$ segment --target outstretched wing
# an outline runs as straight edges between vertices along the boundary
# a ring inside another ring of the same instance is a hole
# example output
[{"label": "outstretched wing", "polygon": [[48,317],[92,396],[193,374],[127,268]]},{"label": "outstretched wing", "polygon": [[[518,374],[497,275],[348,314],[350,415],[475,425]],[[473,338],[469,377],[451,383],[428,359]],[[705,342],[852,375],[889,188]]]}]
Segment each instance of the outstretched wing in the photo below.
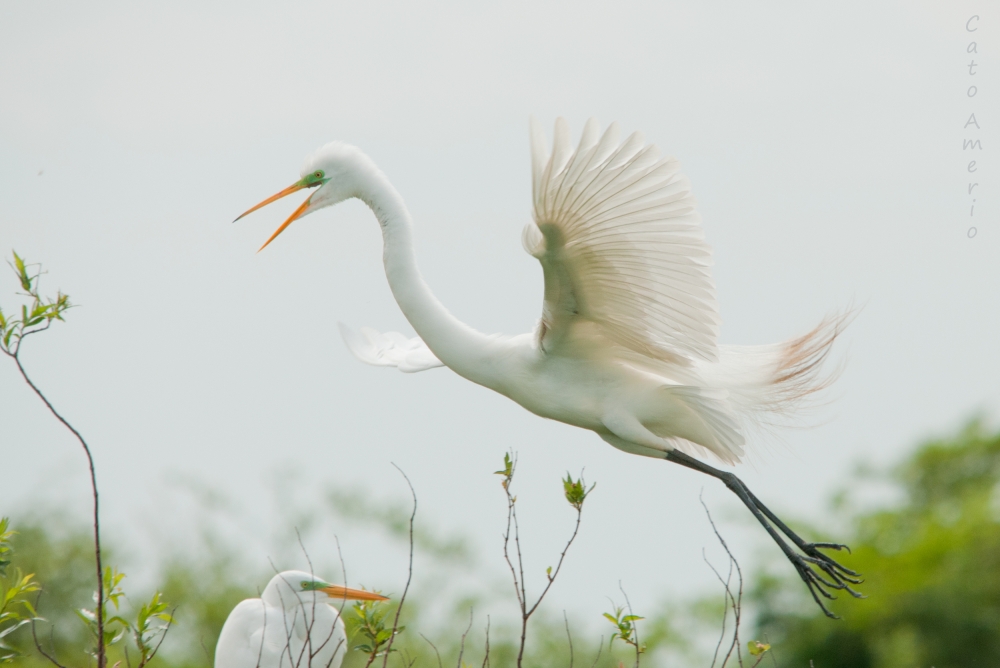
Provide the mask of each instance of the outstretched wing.
[{"label": "outstretched wing", "polygon": [[601,137],[595,119],[588,120],[578,147],[572,151],[566,121],[557,119],[552,153],[548,153],[538,121],[531,119],[534,221],[525,226],[522,239],[525,249],[542,263],[545,282],[543,313],[537,336],[541,349],[552,352],[574,327],[585,321],[595,324],[605,337],[640,354],[686,366],[694,359],[717,361],[718,314],[714,286],[710,273],[711,252],[704,239],[690,186],[674,158],[662,158],[654,145],[644,146],[642,134],[635,133],[619,145],[617,124],[612,124]]},{"label": "outstretched wing", "polygon": [[407,338],[398,332],[387,332],[383,334],[369,327],[362,327],[359,333],[343,323],[338,323],[342,337],[350,350],[360,361],[377,366],[393,366],[406,373],[418,372],[444,365],[419,337]]}]

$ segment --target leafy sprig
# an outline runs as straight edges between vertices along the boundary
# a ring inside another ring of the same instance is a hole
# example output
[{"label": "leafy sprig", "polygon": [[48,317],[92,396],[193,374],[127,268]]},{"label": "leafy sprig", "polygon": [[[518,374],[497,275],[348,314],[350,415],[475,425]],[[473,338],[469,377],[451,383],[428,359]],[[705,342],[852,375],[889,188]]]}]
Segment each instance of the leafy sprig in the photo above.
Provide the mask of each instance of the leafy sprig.
[{"label": "leafy sprig", "polygon": [[632,614],[625,614],[625,607],[614,607],[614,613],[604,613],[603,615],[610,623],[616,627],[616,631],[611,636],[609,644],[609,649],[613,644],[614,640],[619,639],[625,643],[634,647],[639,655],[645,651],[646,646],[638,642],[636,631],[635,622],[645,618]]},{"label": "leafy sprig", "polygon": [[[161,592],[155,592],[149,602],[141,605],[136,614],[135,621],[126,618],[120,611],[123,601],[127,601],[127,597],[121,584],[126,576],[115,568],[107,567],[103,575],[103,621],[99,631],[97,611],[89,609],[80,609],[76,613],[86,625],[95,641],[96,646],[99,633],[103,633],[102,643],[105,650],[120,641],[127,635],[131,636],[139,653],[137,668],[143,668],[155,655],[173,620],[168,603],[164,600]],[[95,591],[94,599],[97,603],[98,597]],[[96,658],[96,648],[93,653]]]},{"label": "leafy sprig", "polygon": [[12,356],[17,356],[21,341],[27,336],[46,329],[50,326],[53,320],[63,321],[63,313],[73,306],[69,301],[69,297],[59,291],[54,299],[42,297],[39,292],[41,265],[35,264],[27,264],[17,253],[13,252],[13,263],[9,263],[16,275],[23,291],[22,295],[30,298],[30,304],[22,304],[20,308],[20,317],[5,314],[0,307],[0,349]]},{"label": "leafy sprig", "polygon": [[572,507],[578,511],[582,510],[583,503],[592,490],[596,487],[596,482],[587,489],[585,481],[582,477],[574,481],[567,471],[567,475],[563,482],[565,497]]},{"label": "leafy sprig", "polygon": [[9,571],[13,549],[12,538],[17,533],[9,528],[9,518],[0,518],[0,663],[9,662],[21,656],[20,652],[6,643],[5,639],[19,628],[39,618],[32,604],[28,598],[28,594],[38,591],[40,587],[32,574],[25,574],[18,568]]},{"label": "leafy sprig", "polygon": [[353,648],[369,656],[366,666],[370,666],[378,657],[398,650],[388,647],[392,638],[404,630],[405,626],[397,626],[394,631],[392,625],[387,625],[387,619],[389,611],[389,604],[381,601],[360,601],[353,604],[357,626],[355,634],[362,641]]}]

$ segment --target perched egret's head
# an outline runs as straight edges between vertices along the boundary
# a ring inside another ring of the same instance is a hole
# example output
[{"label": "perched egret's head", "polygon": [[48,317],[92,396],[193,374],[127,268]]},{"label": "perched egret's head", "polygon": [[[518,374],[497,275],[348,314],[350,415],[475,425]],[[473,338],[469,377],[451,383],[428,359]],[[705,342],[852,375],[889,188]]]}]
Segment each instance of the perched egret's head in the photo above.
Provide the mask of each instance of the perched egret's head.
[{"label": "perched egret's head", "polygon": [[236,220],[283,197],[302,189],[316,189],[269,238],[260,249],[265,247],[294,221],[314,211],[360,195],[361,186],[364,180],[376,169],[369,159],[356,147],[340,142],[332,142],[319,149],[306,160],[301,172],[300,180],[241,214]]},{"label": "perched egret's head", "polygon": [[340,602],[348,600],[377,601],[388,600],[387,597],[371,592],[349,588],[339,585],[331,584],[311,574],[301,571],[285,571],[274,576],[263,592],[262,597],[271,604],[286,607],[297,604],[303,600],[313,600],[317,593],[323,595],[319,600],[328,599],[332,602]]}]

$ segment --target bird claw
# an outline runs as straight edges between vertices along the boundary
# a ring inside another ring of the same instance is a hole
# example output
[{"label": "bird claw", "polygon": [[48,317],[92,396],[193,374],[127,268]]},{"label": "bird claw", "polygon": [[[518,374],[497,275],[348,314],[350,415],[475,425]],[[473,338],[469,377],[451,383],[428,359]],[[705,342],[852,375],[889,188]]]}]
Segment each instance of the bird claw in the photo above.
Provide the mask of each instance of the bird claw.
[{"label": "bird claw", "polygon": [[801,550],[825,571],[835,578],[853,584],[861,584],[863,580],[859,573],[847,568],[829,556],[819,551],[819,549],[846,549],[850,555],[850,550],[846,545],[829,543],[806,543],[801,546]]},{"label": "bird claw", "polygon": [[[850,585],[864,582],[855,571],[847,568],[828,556],[818,551],[818,548],[826,548],[839,549],[847,546],[833,547],[838,544],[816,543],[807,543],[802,546],[803,555],[789,555],[791,561],[816,602],[827,617],[834,619],[840,618],[831,612],[820,598],[821,596],[829,600],[836,600],[836,596],[828,590],[838,590],[845,591],[856,598],[865,598],[864,595],[854,590]],[[820,572],[826,574],[829,578],[823,577]]]}]

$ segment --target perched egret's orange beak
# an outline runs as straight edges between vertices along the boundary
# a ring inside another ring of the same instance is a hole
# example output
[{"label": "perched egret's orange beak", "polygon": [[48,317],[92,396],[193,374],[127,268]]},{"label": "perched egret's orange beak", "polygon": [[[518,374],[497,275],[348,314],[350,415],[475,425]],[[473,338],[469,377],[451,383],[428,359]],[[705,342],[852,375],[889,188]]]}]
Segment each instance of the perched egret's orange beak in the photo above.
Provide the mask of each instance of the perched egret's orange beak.
[{"label": "perched egret's orange beak", "polygon": [[[311,182],[303,179],[252,207],[238,217],[233,222],[237,221],[251,213],[275,201],[302,189],[318,186],[321,183]],[[284,229],[303,214],[308,207],[311,199],[307,198],[258,250],[259,252],[275,239]]]},{"label": "perched egret's orange beak", "polygon": [[390,600],[386,597],[375,593],[362,590],[352,589],[343,586],[335,585],[330,585],[317,590],[324,592],[331,598],[342,600],[382,601]]}]

